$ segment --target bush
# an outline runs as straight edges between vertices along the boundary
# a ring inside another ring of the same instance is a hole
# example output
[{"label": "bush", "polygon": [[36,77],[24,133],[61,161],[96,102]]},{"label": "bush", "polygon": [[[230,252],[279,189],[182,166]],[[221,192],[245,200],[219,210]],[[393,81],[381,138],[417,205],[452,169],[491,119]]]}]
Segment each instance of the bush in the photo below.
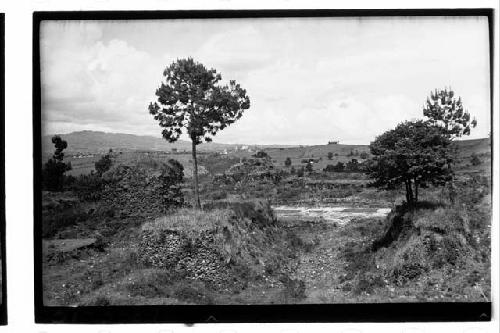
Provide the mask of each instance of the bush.
[{"label": "bush", "polygon": [[95,169],[98,175],[102,175],[102,174],[110,169],[113,163],[112,159],[110,154],[107,154],[103,156],[96,162],[95,163]]},{"label": "bush", "polygon": [[472,165],[474,166],[478,166],[478,165],[482,164],[482,161],[477,154],[473,153],[471,156],[470,160]]},{"label": "bush", "polygon": [[352,159],[351,161],[347,162],[345,166],[345,170],[351,172],[355,172],[360,170],[360,164],[359,164],[357,159]]},{"label": "bush", "polygon": [[368,158],[368,154],[366,152],[362,152],[361,154],[360,152],[360,158],[363,159],[367,159]]},{"label": "bush", "polygon": [[325,172],[343,172],[345,168],[345,167],[344,163],[340,162],[338,162],[335,166],[330,164],[326,166],[323,170]]},{"label": "bush", "polygon": [[289,158],[291,157],[287,157],[284,163],[284,164],[286,167],[290,167],[292,163],[291,159]]},{"label": "bush", "polygon": [[327,155],[327,156],[330,161],[333,157],[333,153],[331,152],[330,151]]},{"label": "bush", "polygon": [[60,191],[63,189],[64,181],[64,172],[71,170],[71,163],[66,163],[52,159],[49,159],[44,166],[42,173],[42,186],[44,190],[51,191]]},{"label": "bush", "polygon": [[64,155],[63,150],[67,148],[67,142],[57,135],[52,138],[52,143],[54,143],[55,151],[52,157],[47,162],[44,166],[42,170],[42,189],[50,191],[60,191],[63,189],[64,179],[64,172],[71,170],[71,164],[63,162]]},{"label": "bush", "polygon": [[184,168],[181,163],[174,159],[170,159],[167,165],[166,163],[162,169],[162,172],[159,178],[161,184],[159,193],[162,197],[162,201],[165,209],[169,209],[172,207],[179,207],[184,205],[184,198],[183,194],[181,190],[181,185],[183,181],[184,173]]},{"label": "bush", "polygon": [[300,167],[302,168],[298,169],[297,174],[298,177],[303,177],[304,175],[304,167]]},{"label": "bush", "polygon": [[92,172],[87,175],[83,174],[76,178],[72,185],[72,189],[80,200],[86,201],[90,201],[94,202],[100,200],[102,193],[107,182],[101,177],[97,173]]},{"label": "bush", "polygon": [[267,153],[263,151],[260,151],[258,152],[252,156],[256,158],[261,158],[270,159],[270,157]]}]

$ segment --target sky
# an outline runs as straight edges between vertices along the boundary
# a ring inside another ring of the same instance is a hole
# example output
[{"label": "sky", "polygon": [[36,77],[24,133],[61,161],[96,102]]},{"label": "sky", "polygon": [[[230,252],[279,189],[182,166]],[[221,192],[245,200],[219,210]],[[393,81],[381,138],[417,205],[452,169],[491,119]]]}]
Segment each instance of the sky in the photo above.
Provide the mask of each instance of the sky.
[{"label": "sky", "polygon": [[43,21],[41,27],[40,41],[41,59],[42,129],[45,134],[65,134],[73,131],[90,130],[161,137],[161,129],[148,112],[148,104],[155,99],[155,91],[160,85],[163,70],[177,59],[189,57],[221,73],[224,84],[234,79],[246,90],[252,103],[241,119],[216,135],[213,141],[223,143],[312,145],[334,140],[347,144],[368,144],[385,131],[393,128],[402,121],[423,118],[422,108],[431,90],[450,87],[462,98],[464,106],[479,123],[468,138],[487,138],[490,129],[489,58],[488,25],[485,17],[418,17],[374,18],[278,18],[132,21]]}]

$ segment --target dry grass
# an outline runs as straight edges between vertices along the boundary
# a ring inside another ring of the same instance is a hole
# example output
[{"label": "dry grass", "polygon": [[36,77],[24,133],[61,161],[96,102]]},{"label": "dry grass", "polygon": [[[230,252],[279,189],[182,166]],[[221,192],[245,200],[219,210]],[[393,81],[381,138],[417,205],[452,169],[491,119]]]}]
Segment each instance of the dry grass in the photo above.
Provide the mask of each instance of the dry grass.
[{"label": "dry grass", "polygon": [[169,230],[187,232],[192,231],[201,232],[209,230],[214,230],[219,226],[226,224],[233,213],[228,209],[198,210],[185,208],[177,211],[174,214],[165,216],[158,218],[151,222],[145,223],[142,228],[143,231],[160,231]]}]

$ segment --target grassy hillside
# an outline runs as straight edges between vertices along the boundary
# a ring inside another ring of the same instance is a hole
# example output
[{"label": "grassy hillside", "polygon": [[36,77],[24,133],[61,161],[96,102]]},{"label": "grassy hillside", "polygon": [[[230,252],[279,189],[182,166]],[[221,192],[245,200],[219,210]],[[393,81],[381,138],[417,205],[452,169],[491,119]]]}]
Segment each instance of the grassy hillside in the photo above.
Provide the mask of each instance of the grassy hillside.
[{"label": "grassy hillside", "polygon": [[[169,143],[161,137],[145,136],[140,136],[131,134],[115,133],[109,133],[98,131],[92,131],[86,130],[59,135],[68,142],[68,147],[65,152],[68,154],[75,154],[79,153],[86,154],[95,154],[104,153],[112,149],[115,151],[136,151],[140,150],[157,151],[164,151],[169,152],[175,149],[180,152],[184,151],[191,152],[191,141],[179,140],[173,143]],[[221,152],[225,150],[234,150],[243,146],[249,147],[249,144],[226,144],[211,142],[202,144],[197,147],[198,151],[213,152]],[[52,135],[47,135],[42,138],[42,151],[45,155],[53,153],[53,145],[51,141]],[[269,145],[259,147],[291,147],[286,145]],[[253,145],[250,148],[256,149],[257,145]]]},{"label": "grassy hillside", "polygon": [[[191,154],[159,151],[115,151],[113,168],[102,178],[103,189],[90,192],[101,196],[97,199],[80,199],[82,188],[69,186],[66,192],[43,192],[44,278],[44,295],[46,304],[57,305],[184,304],[237,304],[450,301],[486,301],[490,299],[490,247],[491,197],[490,193],[491,155],[488,139],[459,141],[454,169],[457,175],[451,187],[429,187],[421,190],[422,205],[410,209],[403,204],[404,190],[381,191],[367,186],[369,180],[363,172],[321,172],[324,166],[361,158],[361,153],[368,152],[368,145],[329,145],[294,147],[264,147],[270,159],[249,159],[255,152],[234,151],[227,154],[200,152],[200,193],[204,211],[194,211],[189,206],[166,213],[157,194],[157,176],[161,163],[173,158],[184,164],[186,177],[192,173]],[[315,209],[342,208],[353,216],[345,225],[319,218],[274,219],[268,207],[246,210],[236,204],[262,199],[271,204]],[[64,159],[72,162],[72,173],[89,173],[102,153],[80,159],[67,153]],[[349,208],[393,208],[388,217],[356,217]],[[313,170],[299,177],[283,165],[288,156],[296,167],[305,165],[303,159],[314,159]],[[181,188],[187,203],[193,202],[192,179],[186,179]],[[121,176],[109,183],[111,173]],[[262,213],[267,211],[268,218],[261,219]]]},{"label": "grassy hillside", "polygon": [[[116,152],[117,163],[128,163],[147,156],[152,156],[160,160],[176,159],[184,165],[186,176],[190,177],[192,170],[191,146],[189,142],[181,141],[170,145],[163,139],[146,136],[139,136],[124,134],[115,134],[99,132],[83,131],[61,136],[68,141],[65,160],[72,163],[72,170],[67,174],[75,176],[82,174],[87,174],[94,170],[94,163],[111,148]],[[369,158],[369,145],[346,145],[340,144],[291,147],[287,146],[251,146],[251,150],[235,150],[236,145],[228,145],[213,143],[198,146],[200,163],[202,167],[210,170],[214,163],[226,165],[226,168],[243,158],[250,158],[257,150],[264,150],[271,158],[273,163],[276,167],[283,168],[286,158],[291,158],[293,168],[299,168],[306,165],[301,162],[305,159],[312,159],[316,162],[312,164],[314,171],[321,171],[329,164],[334,165],[339,162],[346,163],[354,159],[363,162],[362,154],[366,153]],[[490,150],[489,139],[477,139],[473,140],[464,140],[456,142],[462,169],[470,165],[471,154],[477,154],[484,163],[471,169],[478,169],[482,172],[486,172],[489,167],[489,158]],[[46,136],[43,140],[44,148],[42,160],[47,161],[53,153],[53,147],[50,136]],[[214,158],[204,158],[209,153],[222,153]],[[333,154],[332,158],[328,159],[329,152]],[[225,150],[229,151],[227,155],[222,154]],[[177,152],[172,152],[172,148],[176,148]]]}]

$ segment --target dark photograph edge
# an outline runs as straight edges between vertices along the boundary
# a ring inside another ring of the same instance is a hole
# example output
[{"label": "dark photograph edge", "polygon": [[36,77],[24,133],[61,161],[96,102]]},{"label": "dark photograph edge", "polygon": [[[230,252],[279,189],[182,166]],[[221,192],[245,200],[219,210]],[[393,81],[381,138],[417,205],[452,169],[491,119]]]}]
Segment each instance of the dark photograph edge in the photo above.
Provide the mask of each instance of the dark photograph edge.
[{"label": "dark photograph edge", "polygon": [[0,325],[7,325],[7,291],[6,268],[6,251],[5,222],[6,218],[5,213],[5,14],[0,12],[0,133],[0,189],[1,193],[0,198],[0,240],[1,244],[0,248],[1,254],[1,294],[0,317]]},{"label": "dark photograph edge", "polygon": [[[491,321],[491,302],[401,303],[277,305],[182,305],[156,306],[93,306],[71,307],[47,306],[43,304],[42,266],[41,173],[42,157],[40,43],[40,25],[42,21],[59,20],[122,20],[232,18],[317,17],[430,16],[484,16],[488,18],[489,45],[491,113],[491,120],[493,120],[493,42],[493,9],[485,8],[469,8],[465,9],[430,9],[328,10],[206,10],[156,11],[100,11],[60,12],[33,12],[33,99],[34,223],[34,245],[35,273],[34,277],[35,297],[35,323],[90,323],[94,324],[135,323],[231,323],[271,322],[402,322]],[[2,305],[0,317],[0,323],[6,324],[5,235],[5,225],[3,220],[1,224],[2,272]],[[2,156],[0,186],[4,191],[4,138],[2,134],[1,143]],[[0,46],[3,51],[3,27],[4,21],[3,13],[0,17]],[[0,80],[4,81],[4,53],[0,59]],[[4,109],[4,95],[1,91],[0,108]],[[4,114],[2,114],[0,126],[4,127]],[[1,204],[5,204],[3,192]],[[493,157],[493,143],[490,150]],[[0,218],[6,219],[3,213]],[[493,163],[491,169],[493,175]]]}]

